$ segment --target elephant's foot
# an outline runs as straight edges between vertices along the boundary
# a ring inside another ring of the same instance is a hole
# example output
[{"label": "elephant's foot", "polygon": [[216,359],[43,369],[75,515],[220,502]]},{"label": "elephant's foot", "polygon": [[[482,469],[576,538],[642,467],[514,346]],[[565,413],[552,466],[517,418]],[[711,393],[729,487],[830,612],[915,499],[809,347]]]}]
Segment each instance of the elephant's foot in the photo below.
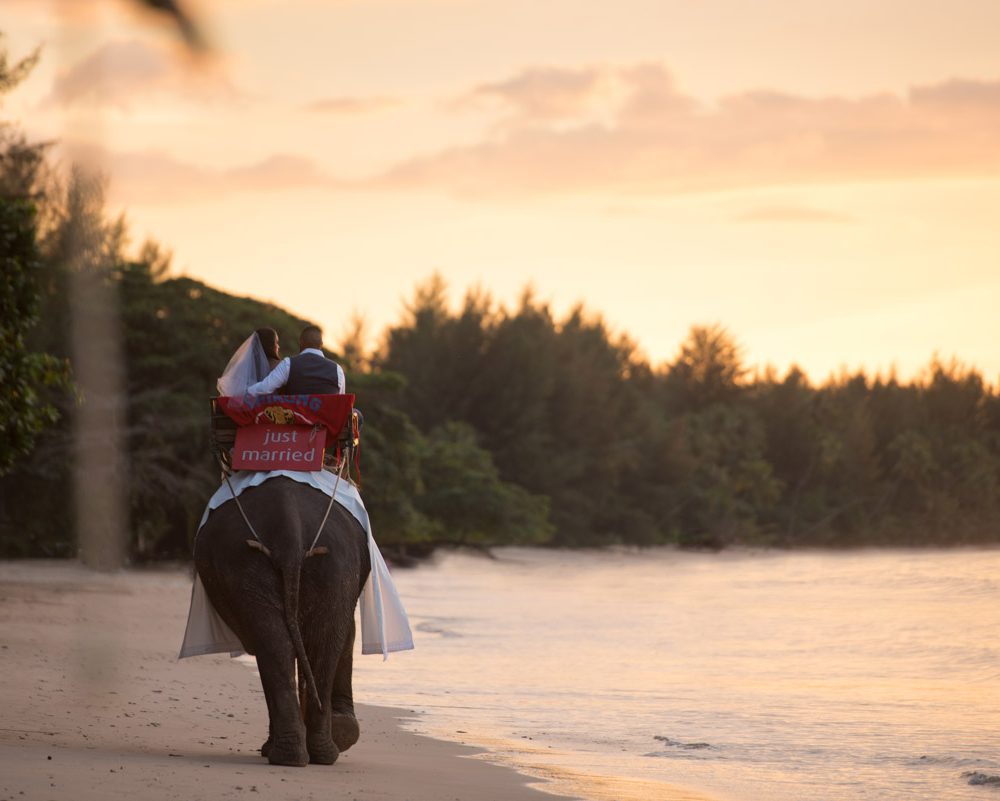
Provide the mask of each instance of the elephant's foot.
[{"label": "elephant's foot", "polygon": [[307,747],[309,760],[312,764],[331,765],[335,763],[339,755],[340,750],[332,739],[328,738],[317,738],[308,740]]},{"label": "elephant's foot", "polygon": [[357,720],[354,715],[333,713],[331,716],[331,733],[332,739],[338,749],[342,752],[347,750],[357,742],[360,736],[360,728]]},{"label": "elephant's foot", "polygon": [[292,742],[269,739],[261,748],[262,755],[266,757],[271,765],[278,765],[304,767],[309,763],[309,753],[299,740]]}]

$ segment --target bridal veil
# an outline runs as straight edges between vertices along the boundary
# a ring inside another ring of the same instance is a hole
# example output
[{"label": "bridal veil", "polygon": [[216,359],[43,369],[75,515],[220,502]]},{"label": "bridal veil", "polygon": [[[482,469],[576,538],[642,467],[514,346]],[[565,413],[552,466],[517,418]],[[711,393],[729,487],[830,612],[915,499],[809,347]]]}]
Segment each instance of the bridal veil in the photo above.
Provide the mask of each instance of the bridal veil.
[{"label": "bridal veil", "polygon": [[268,360],[262,344],[255,331],[243,342],[230,359],[222,375],[217,382],[217,388],[220,395],[232,397],[242,397],[250,386],[265,378],[270,371]]}]

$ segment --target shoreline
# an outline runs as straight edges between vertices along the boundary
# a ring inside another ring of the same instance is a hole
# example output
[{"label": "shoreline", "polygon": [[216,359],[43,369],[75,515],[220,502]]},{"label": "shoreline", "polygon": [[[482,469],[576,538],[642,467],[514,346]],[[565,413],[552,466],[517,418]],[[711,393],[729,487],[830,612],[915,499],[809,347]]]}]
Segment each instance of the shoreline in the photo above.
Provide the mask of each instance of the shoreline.
[{"label": "shoreline", "polygon": [[[529,781],[548,798],[582,801],[722,801],[718,796],[653,779],[632,778],[621,775],[612,775],[591,771],[587,772],[567,767],[558,761],[558,756],[538,748],[528,747],[515,741],[491,739],[470,731],[468,737],[477,753],[472,757],[484,759],[495,765],[507,766]],[[453,742],[446,733],[437,734],[433,730],[424,736]],[[471,745],[463,739],[462,745]]]},{"label": "shoreline", "polygon": [[133,570],[104,575],[63,560],[0,561],[0,660],[4,674],[0,700],[5,712],[0,732],[0,799],[188,799],[192,797],[299,799],[406,799],[410,801],[542,801],[555,797],[530,785],[540,781],[482,758],[484,750],[407,731],[402,724],[409,711],[358,703],[361,740],[332,766],[272,767],[257,752],[267,730],[266,707],[256,674],[223,654],[176,660],[186,620],[190,590],[190,573],[180,570]]}]

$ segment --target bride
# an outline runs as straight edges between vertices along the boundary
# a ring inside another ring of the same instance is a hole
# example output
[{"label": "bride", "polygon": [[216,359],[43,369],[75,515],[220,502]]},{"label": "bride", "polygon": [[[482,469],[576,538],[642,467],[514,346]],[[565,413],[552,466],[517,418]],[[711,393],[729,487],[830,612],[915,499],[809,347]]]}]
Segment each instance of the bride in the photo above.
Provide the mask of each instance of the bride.
[{"label": "bride", "polygon": [[232,356],[217,383],[219,396],[242,397],[250,386],[264,379],[280,361],[280,346],[277,332],[272,328],[260,328],[253,332],[240,346]]}]

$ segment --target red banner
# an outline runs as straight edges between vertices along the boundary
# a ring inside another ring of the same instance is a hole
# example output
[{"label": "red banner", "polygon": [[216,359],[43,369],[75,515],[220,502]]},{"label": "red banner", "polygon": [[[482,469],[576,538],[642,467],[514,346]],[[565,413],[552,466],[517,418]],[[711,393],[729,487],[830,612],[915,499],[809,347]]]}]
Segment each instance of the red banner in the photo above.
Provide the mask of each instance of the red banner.
[{"label": "red banner", "polygon": [[307,426],[320,425],[325,427],[331,441],[337,438],[350,418],[355,398],[355,394],[287,395],[271,395],[258,396],[248,395],[241,397],[218,397],[218,407],[241,427],[260,424]]},{"label": "red banner", "polygon": [[322,469],[324,448],[326,440],[326,430],[322,427],[276,424],[245,425],[238,428],[232,454],[232,465],[234,469],[259,471],[280,470],[316,471]]}]

